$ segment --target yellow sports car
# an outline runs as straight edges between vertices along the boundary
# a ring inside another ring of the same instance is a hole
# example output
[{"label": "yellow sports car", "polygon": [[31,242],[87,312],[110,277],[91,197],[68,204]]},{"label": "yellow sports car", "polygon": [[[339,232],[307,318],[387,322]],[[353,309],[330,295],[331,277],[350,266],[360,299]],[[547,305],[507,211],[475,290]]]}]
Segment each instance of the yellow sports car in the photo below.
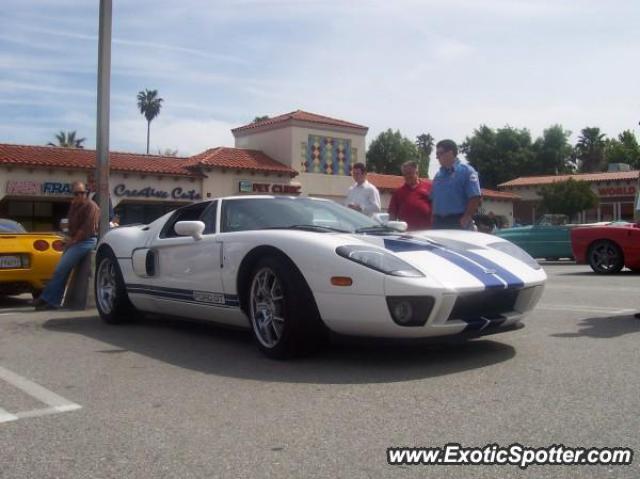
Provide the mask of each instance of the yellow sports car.
[{"label": "yellow sports car", "polygon": [[52,275],[56,265],[60,258],[64,247],[63,237],[55,233],[28,233],[20,223],[6,219],[0,219],[0,295],[11,295],[31,292],[36,299]]}]

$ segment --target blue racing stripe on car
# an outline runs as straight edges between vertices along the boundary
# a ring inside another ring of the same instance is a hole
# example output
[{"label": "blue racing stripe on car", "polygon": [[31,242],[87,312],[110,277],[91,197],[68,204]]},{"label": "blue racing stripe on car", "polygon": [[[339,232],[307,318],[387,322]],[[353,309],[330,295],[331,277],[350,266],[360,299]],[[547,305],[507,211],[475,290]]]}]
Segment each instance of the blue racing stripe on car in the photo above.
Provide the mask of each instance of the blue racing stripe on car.
[{"label": "blue racing stripe on car", "polygon": [[524,282],[523,280],[493,261],[479,254],[469,251],[459,252],[481,265],[485,268],[495,270],[497,275],[499,275],[503,280],[507,282],[507,287],[514,288],[519,288],[524,287]]},{"label": "blue racing stripe on car", "polygon": [[472,275],[482,282],[487,289],[501,288],[505,288],[505,283],[493,272],[487,270],[459,253],[442,248],[434,247],[430,252],[449,261]]},{"label": "blue racing stripe on car", "polygon": [[523,287],[525,282],[494,262],[480,255],[464,250],[459,250],[445,247],[445,246],[425,241],[419,241],[415,239],[404,238],[400,237],[399,239],[385,239],[384,242],[386,248],[394,252],[423,251],[428,251],[449,261],[480,280],[487,289],[502,288],[516,288]]}]

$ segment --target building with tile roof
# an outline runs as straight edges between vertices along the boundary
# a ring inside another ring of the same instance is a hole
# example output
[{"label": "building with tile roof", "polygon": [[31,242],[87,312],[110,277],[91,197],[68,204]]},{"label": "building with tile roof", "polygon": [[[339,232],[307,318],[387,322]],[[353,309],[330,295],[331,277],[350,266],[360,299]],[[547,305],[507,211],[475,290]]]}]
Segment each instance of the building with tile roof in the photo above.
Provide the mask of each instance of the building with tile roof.
[{"label": "building with tile roof", "polygon": [[[365,162],[365,138],[369,128],[359,124],[318,114],[297,110],[232,129],[235,140],[235,147],[214,147],[189,157],[175,157],[110,151],[110,184],[111,198],[122,224],[137,222],[147,223],[170,210],[196,200],[236,194],[272,193],[277,194],[298,194],[328,198],[342,203],[352,182],[351,167],[355,162]],[[0,143],[0,217],[10,217],[23,222],[27,228],[37,230],[53,229],[66,213],[73,181],[84,181],[93,186],[96,161],[96,150]],[[518,196],[511,193],[484,190],[483,208],[495,209],[510,218],[511,204]],[[387,205],[393,190],[404,183],[401,176],[370,174],[370,181],[378,186],[382,193],[383,207]]]},{"label": "building with tile roof", "polygon": [[580,213],[576,221],[580,223],[621,220],[626,221],[633,221],[638,214],[636,208],[638,201],[640,171],[632,170],[630,171],[618,171],[576,174],[521,177],[503,183],[498,186],[501,191],[515,194],[519,196],[521,200],[514,202],[514,216],[521,224],[528,224],[535,223],[542,213],[540,206],[541,200],[540,188],[546,185],[566,181],[570,179],[589,183],[600,202],[595,208]]}]

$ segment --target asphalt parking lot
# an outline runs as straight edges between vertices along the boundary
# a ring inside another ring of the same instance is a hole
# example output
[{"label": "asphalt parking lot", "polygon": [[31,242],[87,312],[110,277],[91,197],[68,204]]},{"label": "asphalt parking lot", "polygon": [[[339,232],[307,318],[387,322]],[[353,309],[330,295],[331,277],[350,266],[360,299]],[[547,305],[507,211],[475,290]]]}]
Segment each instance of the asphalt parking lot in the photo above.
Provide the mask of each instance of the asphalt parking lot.
[{"label": "asphalt parking lot", "polygon": [[640,323],[632,314],[640,310],[640,275],[628,272],[612,277],[595,276],[588,267],[559,262],[543,264],[550,278],[539,308],[526,320],[526,328],[457,345],[397,345],[339,342],[317,357],[287,362],[271,361],[261,356],[246,333],[197,324],[147,319],[125,327],[101,324],[94,310],[78,312],[32,312],[24,295],[0,303],[0,478],[88,478],[336,477],[353,478],[384,477],[595,477],[639,478],[638,458],[629,466],[530,466],[525,470],[512,466],[388,465],[386,451],[392,446],[439,447],[451,442],[469,446],[522,444],[526,446],[627,447],[640,452],[640,383],[638,379]]}]

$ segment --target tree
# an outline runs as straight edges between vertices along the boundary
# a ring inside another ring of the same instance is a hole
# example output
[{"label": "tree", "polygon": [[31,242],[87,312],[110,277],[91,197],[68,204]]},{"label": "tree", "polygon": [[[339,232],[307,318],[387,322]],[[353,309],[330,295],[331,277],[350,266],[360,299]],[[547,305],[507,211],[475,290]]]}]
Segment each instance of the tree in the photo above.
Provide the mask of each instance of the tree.
[{"label": "tree", "polygon": [[82,149],[83,147],[82,143],[87,139],[83,138],[76,138],[76,131],[73,131],[65,133],[63,130],[54,136],[57,140],[57,144],[50,142],[46,146],[52,146],[72,148],[78,148]]},{"label": "tree", "polygon": [[581,130],[581,134],[575,147],[576,157],[580,163],[580,172],[585,173],[602,171],[606,167],[605,148],[605,136],[598,127],[587,127]]},{"label": "tree", "polygon": [[597,205],[598,201],[597,195],[593,192],[589,183],[582,181],[576,181],[570,178],[563,182],[558,182],[543,186],[540,191],[542,198],[541,206],[546,212],[565,214],[571,219],[579,212],[593,208]]},{"label": "tree", "polygon": [[630,165],[634,169],[640,169],[640,146],[633,132],[629,130],[625,130],[619,135],[617,139],[610,139],[606,142],[605,151],[605,155],[607,163],[625,163]]},{"label": "tree", "polygon": [[145,89],[144,91],[140,91],[137,96],[137,104],[140,111],[145,117],[148,123],[147,134],[147,144],[146,153],[149,154],[150,128],[150,123],[159,113],[162,105],[163,99],[158,97],[158,91]]},{"label": "tree", "polygon": [[538,138],[533,145],[533,149],[535,157],[530,169],[529,168],[526,175],[553,175],[574,172],[575,167],[572,163],[572,157],[573,149],[569,142],[571,132],[563,129],[561,125],[554,125],[544,130],[543,136]]},{"label": "tree", "polygon": [[367,166],[369,170],[378,173],[397,175],[401,173],[401,166],[404,162],[412,160],[417,162],[418,158],[418,151],[416,145],[409,139],[401,135],[400,130],[393,131],[390,129],[381,133],[372,141],[366,154]]},{"label": "tree", "polygon": [[433,150],[434,144],[434,138],[429,134],[422,134],[416,137],[416,146],[418,151],[419,159],[419,166],[420,176],[429,177],[429,172],[430,156]]},{"label": "tree", "polygon": [[177,157],[178,155],[178,151],[176,148],[175,150],[168,148],[163,149],[165,150],[159,149],[158,150],[158,155],[163,156],[173,157]]},{"label": "tree", "polygon": [[534,153],[529,131],[525,129],[517,129],[508,126],[494,131],[485,125],[481,125],[478,129],[474,130],[473,135],[465,139],[460,148],[461,152],[465,154],[468,161],[479,173],[481,185],[486,188],[496,189],[499,184],[519,176],[526,174],[534,160]]},{"label": "tree", "polygon": [[256,116],[252,122],[253,123],[261,122],[262,121],[266,120],[270,118],[268,115],[264,115],[262,116]]}]

